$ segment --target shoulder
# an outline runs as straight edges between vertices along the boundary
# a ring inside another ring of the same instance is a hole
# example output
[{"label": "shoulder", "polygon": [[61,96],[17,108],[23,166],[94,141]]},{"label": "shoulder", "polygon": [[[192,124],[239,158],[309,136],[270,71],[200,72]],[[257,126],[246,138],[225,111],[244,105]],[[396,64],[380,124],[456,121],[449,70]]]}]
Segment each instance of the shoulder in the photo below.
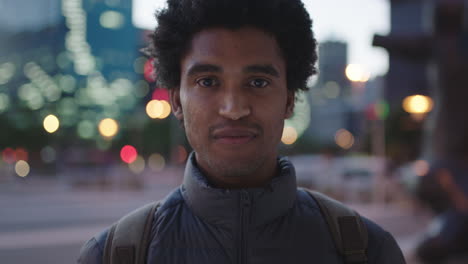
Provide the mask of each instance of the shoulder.
[{"label": "shoulder", "polygon": [[[87,241],[81,248],[78,260],[78,264],[98,264],[102,263],[102,260],[106,241],[109,231],[112,227],[108,227],[100,233],[96,235]],[[165,215],[170,214],[174,207],[183,202],[183,199],[180,193],[179,187],[174,190],[162,200],[160,206],[155,213],[153,223],[153,227],[155,221]]]},{"label": "shoulder", "polygon": [[[393,236],[388,232],[378,225],[365,217],[360,216],[367,229],[368,235],[368,248],[367,253],[370,264],[374,263],[385,264],[396,264],[405,263],[403,255]],[[319,215],[323,220],[324,218],[316,201],[303,189],[297,189],[297,205],[305,211],[316,216]]]},{"label": "shoulder", "polygon": [[406,263],[402,252],[396,241],[392,235],[387,231],[382,228],[372,221],[366,218],[361,216],[368,230],[368,236],[369,242],[368,253],[369,263],[390,264],[395,264]]},{"label": "shoulder", "polygon": [[97,264],[102,263],[102,259],[104,248],[105,243],[109,229],[109,227],[97,235],[88,240],[82,247],[79,254],[78,263],[81,264]]}]

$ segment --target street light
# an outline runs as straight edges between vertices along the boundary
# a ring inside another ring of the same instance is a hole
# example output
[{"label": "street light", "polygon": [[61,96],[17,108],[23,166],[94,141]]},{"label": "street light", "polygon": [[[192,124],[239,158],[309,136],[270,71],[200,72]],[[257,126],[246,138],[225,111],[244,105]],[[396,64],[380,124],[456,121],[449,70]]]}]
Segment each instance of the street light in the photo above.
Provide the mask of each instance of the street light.
[{"label": "street light", "polygon": [[424,119],[425,115],[432,110],[433,106],[433,101],[429,96],[419,95],[413,95],[406,97],[403,101],[402,106],[404,110],[410,114],[415,120],[419,121],[423,119]]},{"label": "street light", "polygon": [[107,139],[111,139],[118,133],[119,127],[118,122],[113,119],[109,118],[105,118],[107,119],[104,119],[99,122],[98,129],[100,133],[103,137]]},{"label": "street light", "polygon": [[364,66],[357,64],[348,64],[345,70],[345,73],[348,79],[353,82],[361,82],[363,83],[369,81],[370,77],[370,73],[366,70]]}]

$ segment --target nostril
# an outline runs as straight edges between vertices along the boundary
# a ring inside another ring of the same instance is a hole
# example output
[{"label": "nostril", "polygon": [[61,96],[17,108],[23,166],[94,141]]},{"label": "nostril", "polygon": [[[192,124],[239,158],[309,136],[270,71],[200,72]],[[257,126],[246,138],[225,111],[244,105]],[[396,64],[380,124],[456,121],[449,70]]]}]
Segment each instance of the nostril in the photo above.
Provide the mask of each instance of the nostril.
[{"label": "nostril", "polygon": [[240,105],[236,105],[234,106],[228,107],[224,107],[220,109],[219,114],[224,117],[229,119],[236,120],[240,119],[249,115],[250,115],[251,111],[249,107],[239,106]]}]

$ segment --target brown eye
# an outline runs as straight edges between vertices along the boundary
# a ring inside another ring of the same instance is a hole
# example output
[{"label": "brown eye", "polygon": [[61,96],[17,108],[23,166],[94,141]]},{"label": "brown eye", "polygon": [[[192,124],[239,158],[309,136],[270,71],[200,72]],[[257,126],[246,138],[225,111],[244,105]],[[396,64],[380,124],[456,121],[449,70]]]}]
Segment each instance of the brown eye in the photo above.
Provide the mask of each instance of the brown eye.
[{"label": "brown eye", "polygon": [[203,87],[211,87],[217,85],[217,81],[213,78],[204,78],[199,80],[198,79],[197,84],[198,84]]},{"label": "brown eye", "polygon": [[268,85],[269,83],[269,82],[263,79],[253,79],[250,83],[251,86],[257,88],[262,88]]}]

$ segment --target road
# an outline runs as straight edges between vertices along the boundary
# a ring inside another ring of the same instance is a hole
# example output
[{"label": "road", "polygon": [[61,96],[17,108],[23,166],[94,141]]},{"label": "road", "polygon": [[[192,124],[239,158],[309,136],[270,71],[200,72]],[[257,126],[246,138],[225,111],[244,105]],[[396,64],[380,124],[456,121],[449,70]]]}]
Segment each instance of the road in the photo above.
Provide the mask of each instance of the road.
[{"label": "road", "polygon": [[[143,190],[98,190],[73,188],[66,184],[60,184],[55,181],[34,180],[11,182],[0,186],[0,259],[2,264],[27,264],[31,263],[60,264],[75,263],[81,246],[85,241],[130,211],[146,203],[163,198],[167,193],[179,184],[181,179],[167,174],[166,177],[148,181]],[[427,222],[427,217],[412,213],[411,209],[398,206],[372,206],[360,204],[352,204],[360,213],[375,221],[394,234],[401,247],[409,255]]]}]

